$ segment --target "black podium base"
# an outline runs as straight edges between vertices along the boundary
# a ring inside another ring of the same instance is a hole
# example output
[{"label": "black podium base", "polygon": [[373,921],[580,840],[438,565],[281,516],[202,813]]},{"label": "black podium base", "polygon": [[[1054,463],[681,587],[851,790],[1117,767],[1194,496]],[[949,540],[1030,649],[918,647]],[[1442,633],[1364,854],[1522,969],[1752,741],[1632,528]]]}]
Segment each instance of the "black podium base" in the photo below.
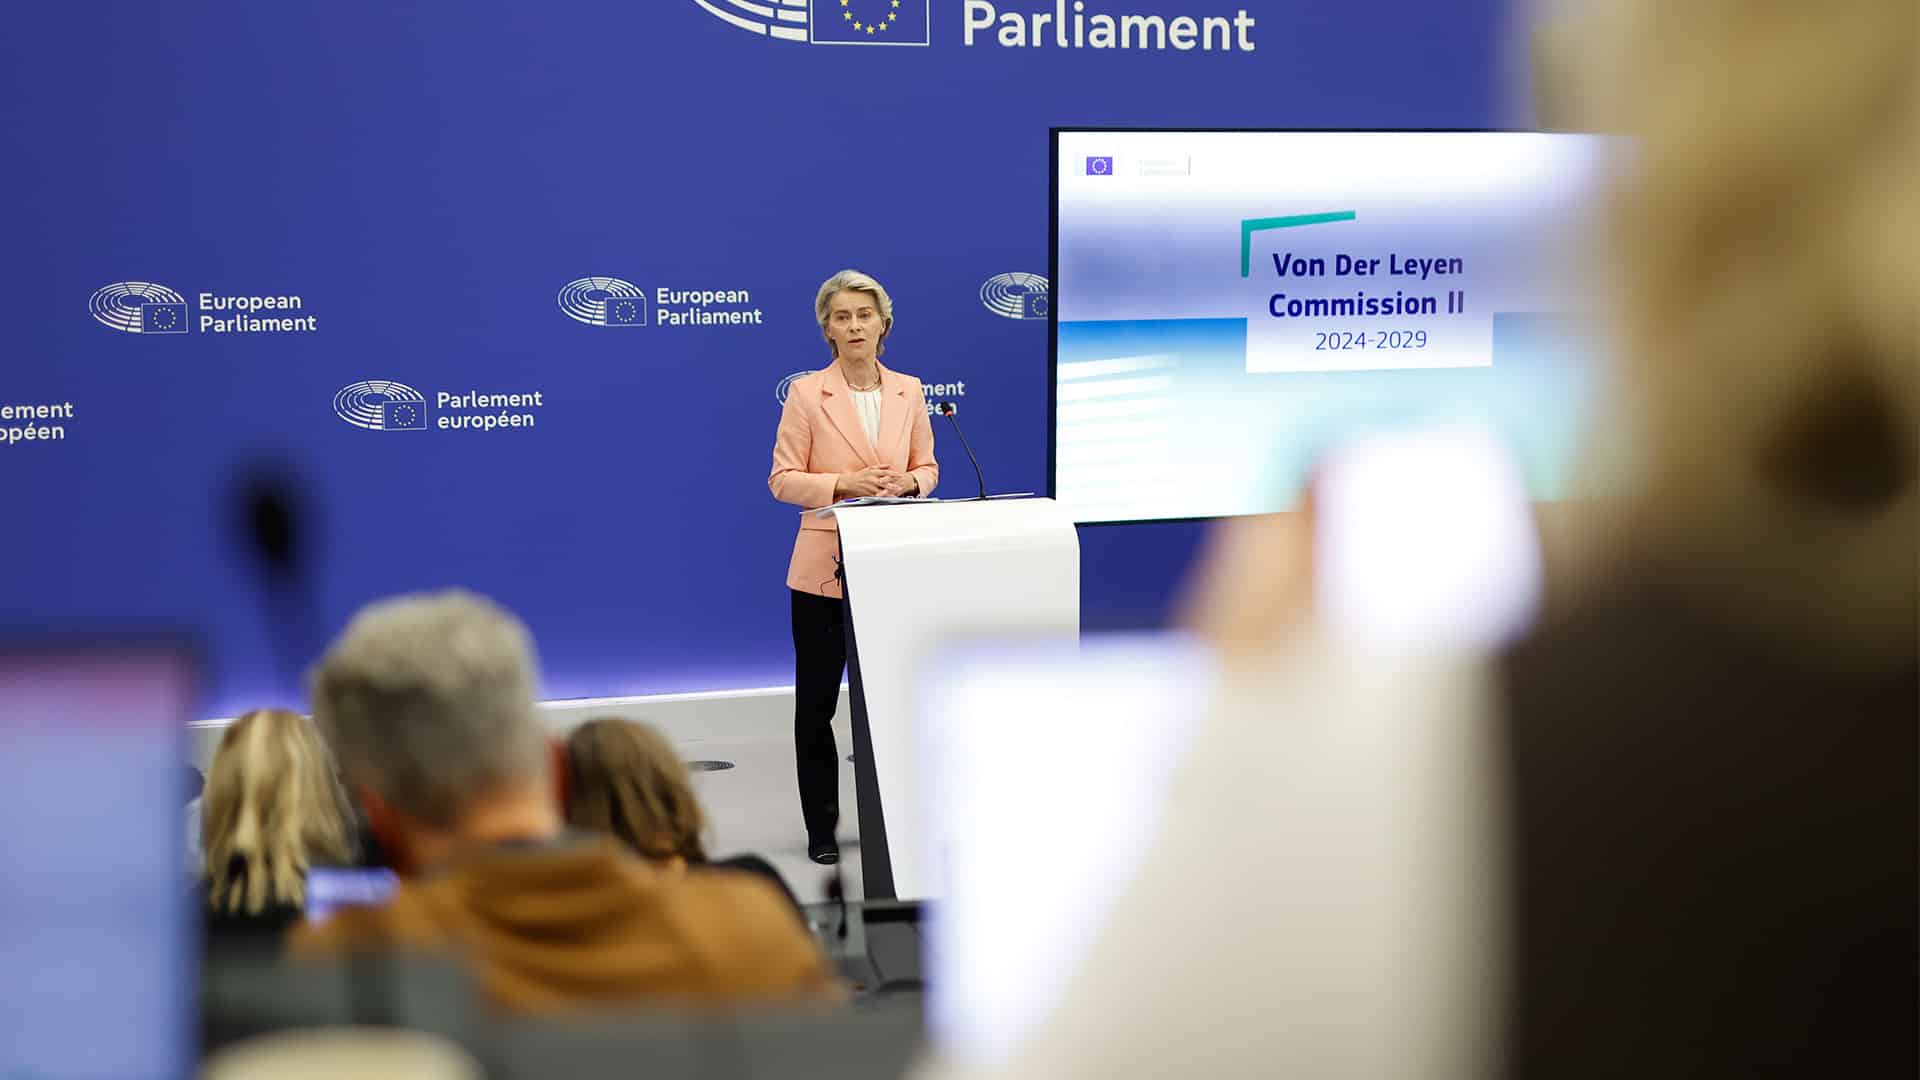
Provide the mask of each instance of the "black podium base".
[{"label": "black podium base", "polygon": [[843,614],[854,752],[850,757],[855,766],[855,792],[861,853],[863,895],[866,900],[895,899],[897,895],[892,871],[886,821],[875,772],[868,713],[858,652],[857,637],[849,590],[842,574]]}]

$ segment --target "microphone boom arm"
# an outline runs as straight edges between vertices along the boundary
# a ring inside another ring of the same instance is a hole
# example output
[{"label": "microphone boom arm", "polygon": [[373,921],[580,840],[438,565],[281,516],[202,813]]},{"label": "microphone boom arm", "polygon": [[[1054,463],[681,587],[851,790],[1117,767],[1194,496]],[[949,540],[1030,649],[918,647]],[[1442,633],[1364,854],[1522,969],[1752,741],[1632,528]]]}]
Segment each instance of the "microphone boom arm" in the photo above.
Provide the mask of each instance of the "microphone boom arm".
[{"label": "microphone boom arm", "polygon": [[948,419],[961,443],[976,474],[979,491],[976,502],[987,500],[987,493],[983,475],[978,462],[955,418],[956,408],[951,401],[942,401],[936,405],[936,410]]}]

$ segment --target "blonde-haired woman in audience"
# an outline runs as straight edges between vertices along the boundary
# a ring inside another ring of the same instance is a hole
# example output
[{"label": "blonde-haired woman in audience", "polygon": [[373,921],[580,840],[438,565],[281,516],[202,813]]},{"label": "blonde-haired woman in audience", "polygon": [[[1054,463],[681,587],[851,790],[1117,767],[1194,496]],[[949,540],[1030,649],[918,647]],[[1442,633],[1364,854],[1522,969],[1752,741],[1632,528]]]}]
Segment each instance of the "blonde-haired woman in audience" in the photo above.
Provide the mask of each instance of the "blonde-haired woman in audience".
[{"label": "blonde-haired woman in audience", "polygon": [[776,869],[758,856],[742,855],[716,861],[709,860],[703,843],[709,820],[693,787],[689,772],[670,742],[659,731],[640,721],[602,717],[577,727],[567,739],[568,777],[566,816],[569,826],[613,837],[647,861],[681,872],[690,866],[755,873],[776,885],[798,909],[798,902]]},{"label": "blonde-haired woman in audience", "polygon": [[315,727],[302,716],[284,710],[255,710],[240,717],[225,732],[209,770],[203,797],[202,831],[206,870],[204,887],[209,938],[249,932],[278,932],[299,919],[305,899],[307,871],[316,865],[346,865],[354,855],[351,809],[328,750]]}]

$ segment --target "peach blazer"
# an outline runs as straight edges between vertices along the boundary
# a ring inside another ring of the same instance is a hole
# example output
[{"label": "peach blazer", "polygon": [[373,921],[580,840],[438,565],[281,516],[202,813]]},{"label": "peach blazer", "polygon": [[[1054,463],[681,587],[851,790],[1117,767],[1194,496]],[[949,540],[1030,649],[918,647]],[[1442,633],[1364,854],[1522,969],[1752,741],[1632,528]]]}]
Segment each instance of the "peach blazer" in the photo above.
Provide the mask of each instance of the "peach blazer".
[{"label": "peach blazer", "polygon": [[[882,399],[879,446],[870,445],[842,371],[835,365],[793,381],[784,405],[773,451],[769,488],[777,499],[805,508],[830,506],[838,475],[882,464],[910,472],[919,482],[919,496],[932,493],[939,477],[932,430],[919,379],[880,367]],[[835,573],[838,555],[837,521],[807,513],[800,518],[787,578],[790,589],[833,598],[842,595]]]}]

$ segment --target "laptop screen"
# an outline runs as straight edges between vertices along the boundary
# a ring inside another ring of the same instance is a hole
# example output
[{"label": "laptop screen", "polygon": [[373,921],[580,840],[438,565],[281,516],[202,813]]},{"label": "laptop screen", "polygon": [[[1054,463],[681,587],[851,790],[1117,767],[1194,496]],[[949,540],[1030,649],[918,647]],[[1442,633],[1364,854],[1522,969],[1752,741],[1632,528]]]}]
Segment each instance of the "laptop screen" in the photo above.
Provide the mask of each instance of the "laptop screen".
[{"label": "laptop screen", "polygon": [[1091,637],[1078,644],[971,644],[935,654],[924,679],[919,728],[927,837],[935,879],[927,945],[929,1029],[936,1049],[958,1061],[990,1065],[1005,1060],[1052,1011],[1121,889],[1134,877],[1157,828],[1168,782],[1208,704],[1214,677],[1210,654],[1190,638],[1168,635]]},{"label": "laptop screen", "polygon": [[0,953],[7,969],[0,979],[0,1076],[182,1078],[193,1068],[192,1016],[198,935],[184,871],[184,729],[194,698],[194,668],[187,654],[163,648],[0,649],[0,838]]}]

